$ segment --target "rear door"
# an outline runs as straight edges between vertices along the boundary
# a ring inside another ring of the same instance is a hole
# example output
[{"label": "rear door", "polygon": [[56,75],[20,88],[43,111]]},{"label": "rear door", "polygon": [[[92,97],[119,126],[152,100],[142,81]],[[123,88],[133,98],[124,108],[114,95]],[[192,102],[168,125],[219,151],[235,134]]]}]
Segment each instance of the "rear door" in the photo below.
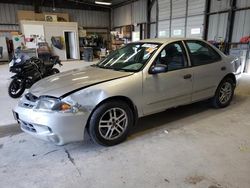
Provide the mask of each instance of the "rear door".
[{"label": "rear door", "polygon": [[192,102],[211,97],[214,95],[215,91],[223,76],[222,72],[225,71],[226,67],[224,67],[222,62],[222,58],[219,53],[218,53],[210,46],[204,42],[203,41],[195,40],[187,40],[185,42],[189,55],[193,72],[193,85]]},{"label": "rear door", "polygon": [[150,74],[147,70],[142,74],[144,74],[143,85],[143,99],[144,103],[143,110],[145,115],[161,111],[171,107],[177,106],[189,103],[191,102],[192,84],[192,71],[189,67],[186,52],[184,48],[183,43],[181,41],[168,44],[159,54],[151,66],[153,66],[156,64],[164,64],[168,66],[168,71],[164,73],[154,74]]}]

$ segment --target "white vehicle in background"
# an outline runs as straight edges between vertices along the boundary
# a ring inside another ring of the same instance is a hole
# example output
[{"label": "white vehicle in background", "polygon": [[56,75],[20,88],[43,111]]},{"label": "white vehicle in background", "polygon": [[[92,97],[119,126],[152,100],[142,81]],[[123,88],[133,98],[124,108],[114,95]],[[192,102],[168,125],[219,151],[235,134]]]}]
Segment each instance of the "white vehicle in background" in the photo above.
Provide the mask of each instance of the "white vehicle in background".
[{"label": "white vehicle in background", "polygon": [[62,145],[70,142],[83,140],[85,130],[87,129],[92,139],[97,143],[108,146],[114,145],[123,141],[127,138],[130,129],[136,122],[137,118],[163,111],[170,108],[192,103],[210,98],[213,105],[217,108],[222,108],[229,105],[233,97],[236,85],[235,68],[235,60],[225,55],[217,49],[208,43],[202,40],[179,38],[170,38],[168,39],[150,39],[128,44],[119,50],[115,51],[106,58],[95,65],[82,69],[73,70],[48,77],[36,83],[25,96],[23,96],[13,111],[15,117],[19,123],[22,130],[37,137],[50,141],[58,145]]}]

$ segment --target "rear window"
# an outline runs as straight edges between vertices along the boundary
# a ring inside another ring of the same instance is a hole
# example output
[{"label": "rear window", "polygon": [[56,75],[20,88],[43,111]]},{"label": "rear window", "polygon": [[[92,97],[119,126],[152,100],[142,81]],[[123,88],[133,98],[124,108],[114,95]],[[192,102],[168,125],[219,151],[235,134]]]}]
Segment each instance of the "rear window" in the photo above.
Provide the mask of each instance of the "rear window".
[{"label": "rear window", "polygon": [[216,62],[221,60],[221,56],[211,47],[207,44],[201,41],[186,41],[186,44],[188,48],[189,52],[189,53],[191,60],[193,66],[197,66],[207,64]]}]

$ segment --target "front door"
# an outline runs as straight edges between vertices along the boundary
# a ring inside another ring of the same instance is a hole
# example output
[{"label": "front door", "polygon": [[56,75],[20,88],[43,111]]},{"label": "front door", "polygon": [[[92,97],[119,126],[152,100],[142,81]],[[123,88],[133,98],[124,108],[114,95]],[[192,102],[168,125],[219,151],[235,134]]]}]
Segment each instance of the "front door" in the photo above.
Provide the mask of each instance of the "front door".
[{"label": "front door", "polygon": [[144,72],[143,87],[143,98],[144,102],[143,111],[145,115],[151,114],[153,113],[162,111],[168,108],[186,104],[191,102],[192,84],[192,78],[193,74],[191,69],[189,67],[186,53],[181,41],[168,44],[160,53],[154,62],[152,66],[159,64],[167,65],[167,72],[156,74],[151,74],[148,72]]}]

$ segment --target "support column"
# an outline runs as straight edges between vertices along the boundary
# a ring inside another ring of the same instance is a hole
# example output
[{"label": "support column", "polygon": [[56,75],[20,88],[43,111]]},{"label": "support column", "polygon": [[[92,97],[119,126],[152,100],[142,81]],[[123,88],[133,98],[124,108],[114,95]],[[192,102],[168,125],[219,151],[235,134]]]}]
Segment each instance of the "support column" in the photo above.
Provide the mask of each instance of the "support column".
[{"label": "support column", "polygon": [[206,0],[205,11],[204,24],[203,39],[206,40],[207,40],[208,36],[209,19],[210,14],[209,16],[210,10],[211,0]]},{"label": "support column", "polygon": [[232,39],[233,29],[235,17],[236,1],[237,0],[231,0],[230,3],[230,9],[228,13],[228,21],[226,33],[225,40],[225,53],[228,54],[230,49],[230,44],[228,43],[231,43]]}]

